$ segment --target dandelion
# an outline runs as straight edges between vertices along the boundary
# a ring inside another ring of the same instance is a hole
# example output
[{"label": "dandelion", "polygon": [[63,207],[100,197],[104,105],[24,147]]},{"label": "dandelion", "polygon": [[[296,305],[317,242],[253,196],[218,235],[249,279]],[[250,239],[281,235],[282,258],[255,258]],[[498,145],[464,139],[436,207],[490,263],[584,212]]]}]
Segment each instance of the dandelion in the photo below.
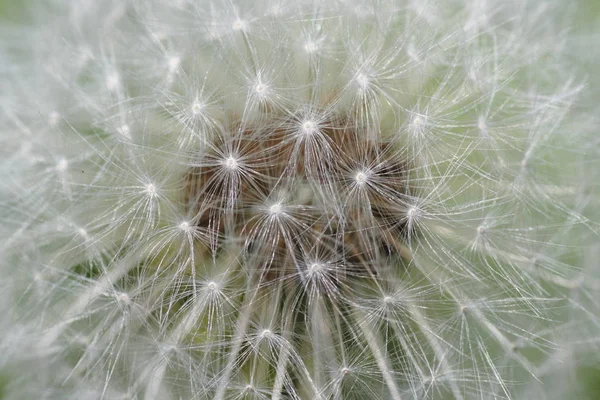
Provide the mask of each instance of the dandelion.
[{"label": "dandelion", "polygon": [[572,399],[588,390],[581,371],[598,372],[600,331],[599,226],[600,217],[598,115],[593,86],[570,55],[573,38],[565,2],[454,0],[444,2],[328,0],[324,1],[55,0],[23,6],[27,18],[4,28],[0,46],[1,71],[0,252],[0,397],[10,399],[387,399]]}]

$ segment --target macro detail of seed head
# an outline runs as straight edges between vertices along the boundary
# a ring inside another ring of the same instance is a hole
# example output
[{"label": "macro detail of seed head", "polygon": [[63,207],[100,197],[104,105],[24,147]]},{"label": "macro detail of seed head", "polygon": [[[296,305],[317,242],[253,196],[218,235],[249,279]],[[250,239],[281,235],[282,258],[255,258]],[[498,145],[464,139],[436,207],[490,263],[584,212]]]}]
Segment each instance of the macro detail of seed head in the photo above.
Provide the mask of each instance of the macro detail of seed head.
[{"label": "macro detail of seed head", "polygon": [[[257,276],[255,284],[259,286],[266,284],[265,279],[301,283],[307,273],[318,287],[319,276],[328,281],[323,284],[333,291],[337,291],[334,278],[346,276],[351,269],[354,275],[376,276],[377,264],[389,264],[391,255],[409,254],[403,236],[407,220],[409,170],[401,144],[362,139],[354,124],[346,118],[333,118],[320,127],[310,120],[301,123],[301,135],[297,136],[295,131],[289,132],[286,126],[296,124],[296,117],[287,122],[280,114],[266,113],[252,131],[248,123],[243,131],[238,125],[217,135],[193,160],[194,166],[187,171],[184,204],[194,216],[197,227],[207,234],[198,238],[200,244],[213,250],[212,256],[238,252],[241,258],[251,257]],[[323,270],[319,257],[335,263],[327,274],[315,273]],[[319,141],[312,142],[305,137],[319,134]],[[202,238],[214,241],[201,243]],[[319,256],[313,263],[307,260]]]},{"label": "macro detail of seed head", "polygon": [[408,0],[238,0],[43,0],[9,7],[0,1],[0,206],[0,399],[295,400],[348,400],[596,399],[600,374],[600,186],[599,95],[594,74],[600,55],[592,46],[600,28],[582,16],[592,2],[455,0],[428,2]]}]

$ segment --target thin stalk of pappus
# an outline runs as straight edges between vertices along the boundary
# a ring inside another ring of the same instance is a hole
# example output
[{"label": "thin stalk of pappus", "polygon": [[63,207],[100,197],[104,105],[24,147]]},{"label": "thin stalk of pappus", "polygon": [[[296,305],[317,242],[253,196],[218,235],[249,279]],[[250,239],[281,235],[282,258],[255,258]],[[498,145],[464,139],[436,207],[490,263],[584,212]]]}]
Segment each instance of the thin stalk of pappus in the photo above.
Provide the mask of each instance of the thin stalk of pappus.
[{"label": "thin stalk of pappus", "polygon": [[[442,339],[434,333],[434,329],[424,317],[416,305],[411,303],[409,309],[415,323],[424,334],[426,339],[433,351],[437,359],[440,360],[440,366],[444,375],[452,376],[452,369],[448,361],[447,352],[441,346],[440,342],[447,346],[452,348],[451,344]],[[453,394],[456,399],[459,400],[463,399],[462,392],[456,381],[450,381],[450,387]]]},{"label": "thin stalk of pappus", "polygon": [[[503,333],[491,323],[479,309],[476,308],[470,312],[475,316],[480,325],[488,331],[508,354],[513,354],[513,357],[518,361],[533,375],[534,368],[525,358],[518,354],[514,354],[512,350],[513,346]],[[427,322],[419,312],[415,309],[413,314],[420,327],[427,327],[427,330],[422,330],[427,336],[431,343],[437,342],[438,337],[434,337],[433,330],[429,328]],[[465,295],[460,295],[453,290],[446,286],[446,291],[459,305],[465,302],[470,303],[471,299],[465,298]],[[437,269],[432,270],[423,266],[417,267],[430,277],[435,278],[435,275],[440,273]],[[436,227],[432,227],[432,232],[436,231]],[[452,347],[449,343],[444,342],[445,345]],[[428,246],[436,246],[436,242],[432,244]],[[419,265],[418,260],[415,260],[415,264]],[[440,345],[438,344],[434,349]],[[460,260],[455,261],[460,262]]]},{"label": "thin stalk of pappus", "polygon": [[[509,263],[517,263],[521,269],[538,277],[552,283],[569,290],[585,286],[593,290],[600,290],[600,281],[593,279],[569,279],[558,275],[550,271],[541,269],[536,267],[537,256],[535,254],[529,257],[502,249],[498,249],[490,246],[486,246],[486,253],[495,259]],[[429,228],[433,231],[432,232],[446,239],[460,244],[466,246],[472,246],[472,239],[463,236],[457,231],[445,226],[433,226]],[[552,240],[548,240],[542,243],[547,245],[552,242]],[[559,230],[556,230],[555,235],[560,235]]]},{"label": "thin stalk of pappus", "polygon": [[193,71],[189,73],[180,72],[182,85],[187,88],[191,88],[190,92],[180,94],[168,89],[161,88],[158,92],[161,96],[157,99],[153,97],[148,99],[152,107],[158,105],[173,118],[165,122],[166,131],[172,132],[176,130],[181,130],[177,139],[178,149],[185,152],[194,147],[194,141],[199,139],[200,145],[204,145],[207,138],[198,133],[203,132],[208,135],[215,131],[223,131],[222,122],[209,111],[219,105],[216,88],[206,89],[210,71],[208,68],[203,74],[197,73],[204,76],[200,80]]},{"label": "thin stalk of pappus", "polygon": [[328,20],[336,18],[322,15],[322,11],[315,7],[312,11],[313,15],[309,19],[303,20],[298,20],[304,23],[310,23],[310,27],[302,27],[302,32],[298,33],[298,37],[304,39],[304,43],[303,50],[307,57],[308,67],[306,78],[308,94],[308,98],[311,104],[319,104],[319,93],[315,92],[314,88],[318,87],[320,76],[320,68],[319,43],[319,37],[323,29],[323,23]]},{"label": "thin stalk of pappus", "polygon": [[[161,217],[162,210],[173,211],[174,208],[169,199],[163,194],[161,190],[155,190],[155,185],[151,183],[143,185],[141,180],[149,181],[142,176],[136,174],[136,179],[140,180],[141,183],[118,187],[121,195],[114,203],[111,209],[104,212],[94,218],[99,221],[107,220],[112,222],[106,224],[105,228],[99,232],[94,234],[94,242],[100,242],[107,237],[112,234],[121,227],[126,227],[126,231],[121,238],[122,243],[130,243],[133,235],[143,235],[155,228]],[[108,193],[116,188],[114,186],[91,184],[86,184],[80,185],[86,188],[100,189]],[[119,217],[115,217],[118,213]]]},{"label": "thin stalk of pappus", "polygon": [[[360,343],[359,335],[355,330],[342,309],[343,305],[329,295],[323,297],[321,293],[317,292],[308,293],[301,288],[296,294],[291,296],[291,310],[295,309],[303,298],[310,296],[307,302],[308,314],[304,317],[311,322],[307,328],[311,329],[315,339],[310,340],[313,356],[312,362],[313,372],[313,379],[304,366],[302,359],[293,353],[295,364],[302,365],[302,373],[309,381],[311,386],[321,399],[332,397],[338,400],[342,398],[341,383],[345,374],[340,375],[337,371],[328,371],[323,367],[330,367],[334,365],[338,365],[340,361],[336,355],[335,348],[338,347],[343,367],[347,365],[345,342],[342,337],[343,331],[341,318],[345,323],[354,339],[354,343]],[[338,340],[333,339],[332,332],[337,332]],[[333,312],[328,312],[327,307],[331,307]],[[333,318],[333,323],[325,323]],[[320,342],[315,338],[321,338]],[[325,384],[323,380],[330,383]]]},{"label": "thin stalk of pappus", "polygon": [[319,94],[315,92],[314,88],[318,83],[318,79],[320,79],[319,73],[320,69],[318,63],[318,61],[321,59],[312,53],[314,52],[308,52],[308,74],[307,78],[308,86],[308,96],[311,104],[318,104],[314,102],[316,101]]},{"label": "thin stalk of pappus", "polygon": [[[339,363],[336,356],[334,347],[338,347],[342,365],[347,366],[347,358],[342,335],[342,328],[339,311],[333,314],[335,319],[334,328],[338,336],[337,341],[329,339],[329,341],[332,345],[327,354],[329,358],[328,362],[325,362],[324,365],[335,365]],[[335,382],[330,392],[334,400],[339,400],[343,398],[342,388],[341,387],[343,377],[343,373],[340,377],[332,376],[334,371],[329,372],[330,377],[329,382]],[[331,331],[327,329],[320,333],[325,334]],[[337,342],[337,346],[332,344]]]},{"label": "thin stalk of pappus", "polygon": [[[6,254],[6,249],[12,248],[24,237],[26,233],[30,232],[30,228],[36,225],[37,221],[43,220],[43,216],[47,211],[46,207],[33,207],[32,212],[26,212],[26,215],[20,215],[19,221],[22,222],[18,229],[14,229],[11,233],[0,246],[0,253]],[[24,213],[22,210],[22,206],[10,205],[10,209],[15,216]],[[3,209],[3,211],[8,211],[9,207],[3,202],[0,205]]]},{"label": "thin stalk of pappus", "polygon": [[[395,381],[392,375],[390,366],[386,356],[380,351],[381,347],[379,340],[363,323],[360,318],[355,317],[355,321],[359,324],[361,330],[367,341],[367,344],[374,356],[383,378],[389,390],[393,400],[402,400]],[[319,307],[320,301],[313,300],[316,308],[313,307],[313,313],[317,312],[317,315],[311,315],[313,321],[317,323],[316,319],[321,320],[323,314]],[[353,326],[344,314],[338,307],[335,302],[330,302],[336,311],[335,315],[340,317],[345,320],[348,326]],[[368,268],[368,272],[373,282],[375,282],[379,289],[382,290],[377,279],[372,270]],[[359,334],[352,329],[350,329],[356,343],[360,343]],[[314,370],[319,377],[323,375],[322,371]],[[355,312],[361,312],[357,306],[353,306]],[[329,356],[332,359],[336,358],[332,352]],[[315,349],[315,353],[319,353],[319,349]],[[318,328],[313,325],[313,329]]]},{"label": "thin stalk of pappus", "polygon": [[[271,326],[274,319],[279,317],[284,321],[281,325],[282,332],[274,343],[280,342],[279,346],[278,359],[275,369],[275,374],[272,392],[272,399],[277,400],[281,399],[283,387],[290,374],[288,370],[288,365],[293,365],[294,369],[299,372],[298,379],[307,382],[313,393],[312,398],[322,398],[322,389],[320,389],[319,381],[321,377],[320,372],[316,371],[312,378],[307,368],[302,357],[296,353],[291,345],[292,335],[294,331],[294,325],[297,314],[295,311],[299,305],[302,296],[298,295],[286,296],[282,309],[278,309],[280,314],[270,314],[270,321],[265,326]],[[285,295],[285,285],[277,284],[277,288],[274,299],[264,306],[272,304],[280,304],[282,295]],[[253,353],[252,370],[255,371],[260,357],[258,348]],[[268,345],[271,345],[269,338],[265,337],[258,340],[257,346],[260,346],[263,340],[269,341]],[[322,365],[314,365],[316,369]]]},{"label": "thin stalk of pappus", "polygon": [[[334,313],[335,323],[335,328],[339,337],[337,343],[337,345],[340,356],[342,368],[338,372],[333,378],[333,383],[331,391],[334,400],[343,400],[345,395],[342,388],[342,383],[346,374],[354,372],[351,364],[351,360],[347,351],[343,337],[343,333],[342,322],[349,322],[345,316],[339,312]],[[354,340],[354,343],[360,343],[358,335],[355,329],[350,328],[349,330]],[[367,350],[365,349],[361,349],[360,354],[357,359]],[[337,360],[333,360],[332,365],[334,365]]]},{"label": "thin stalk of pappus", "polygon": [[[220,293],[216,293],[209,287],[207,283],[206,293],[193,297],[191,307],[181,312],[184,316],[173,326],[164,342],[168,345],[178,346],[183,341],[186,336],[194,334],[194,329],[198,328],[197,324],[201,321],[206,309],[210,307],[215,307],[213,296],[220,296]],[[145,386],[145,394],[146,398],[151,399],[157,398],[158,394],[166,372],[166,368],[169,362],[166,356],[161,353],[158,355],[160,367],[157,370],[155,364],[151,364],[142,372],[138,381],[134,386],[139,387],[144,386],[144,381],[148,382]],[[220,281],[225,283],[232,274],[231,270],[228,266],[221,276]],[[211,345],[203,348],[207,354],[210,350]],[[163,297],[162,292],[156,297],[159,299]],[[168,283],[167,287],[172,286]],[[214,288],[218,291],[218,287]],[[229,300],[224,300],[229,303]]]},{"label": "thin stalk of pappus", "polygon": [[[123,87],[122,77],[117,70],[115,58],[114,49],[106,49],[103,47],[100,48],[101,54],[100,56],[104,65],[103,69],[111,73],[106,77],[113,82],[116,88],[107,87],[108,91],[115,95],[117,100],[115,104],[118,109],[118,114],[120,121],[120,126],[126,126],[127,124],[126,115],[128,115],[128,110],[123,107],[130,102]],[[132,149],[128,147],[131,157],[136,157]],[[107,50],[110,53],[107,57]]]},{"label": "thin stalk of pappus", "polygon": [[[250,59],[252,70],[254,76],[258,76],[257,66],[258,66],[257,54],[256,50],[252,45],[250,41],[246,29],[240,29],[243,41],[246,54]],[[242,20],[239,15],[237,9],[233,4],[231,0],[228,1],[233,10],[235,11],[236,21],[240,21]]]},{"label": "thin stalk of pappus", "polygon": [[327,381],[330,379],[322,368],[326,364],[322,358],[327,358],[331,360],[335,359],[333,344],[325,341],[329,335],[323,335],[329,328],[325,325],[327,310],[324,310],[324,306],[321,301],[312,301],[312,304],[309,304],[310,309],[308,318],[310,318],[310,328],[312,336],[311,345],[313,355],[312,364],[315,383],[318,388],[325,388],[324,380]]},{"label": "thin stalk of pappus", "polygon": [[[288,374],[287,370],[290,357],[290,350],[289,346],[281,346],[277,363],[271,398],[273,400],[281,400],[282,396],[283,388],[286,378]],[[294,320],[293,322],[293,313],[289,312],[290,317],[286,318],[284,323],[282,326],[282,340],[291,344],[292,337],[291,336]],[[294,310],[297,306],[298,299],[291,296],[286,299],[282,309],[283,313],[287,313],[287,310]],[[302,358],[296,355],[294,361],[299,362],[303,370],[306,370]],[[312,386],[316,386],[314,382]]]},{"label": "thin stalk of pappus", "polygon": [[258,293],[259,287],[253,287],[254,277],[251,275],[247,281],[247,285],[245,291],[244,301],[239,310],[238,315],[239,317],[236,322],[235,333],[232,340],[232,344],[226,364],[214,395],[214,400],[223,400],[230,380],[237,363],[238,358],[238,354],[243,344],[244,339],[247,334],[248,327],[252,310],[252,304]]},{"label": "thin stalk of pappus", "polygon": [[[447,353],[442,347],[440,341],[447,347],[452,347],[451,344],[445,341],[434,334],[434,330],[429,323],[424,317],[419,309],[419,307],[412,302],[407,302],[409,312],[413,320],[419,328],[424,334],[427,342],[433,351],[437,359],[440,360],[440,367],[445,375],[451,376],[452,370],[448,362]],[[463,399],[462,393],[456,382],[451,381],[450,387],[456,399]],[[398,323],[394,323],[391,327],[401,339],[406,334],[405,330]],[[402,342],[403,347],[413,360],[414,349],[408,343]],[[422,369],[418,367],[418,373],[423,381],[427,378]],[[364,320],[368,316],[364,315],[360,317]],[[364,324],[364,329],[368,329],[368,325]],[[419,365],[417,362],[413,365]]]},{"label": "thin stalk of pappus", "polygon": [[[382,369],[383,378],[389,386],[390,393],[395,399],[400,397],[397,387],[392,375],[390,373],[389,362],[378,348],[372,348],[380,342],[374,331],[368,331],[371,329],[366,321],[368,319],[363,310],[357,305],[352,305],[354,317],[364,335],[367,339],[367,343],[369,347],[374,353],[379,368]],[[434,330],[422,316],[414,305],[411,305],[411,314],[416,315],[414,319],[418,326],[424,333],[437,358],[441,361],[443,370],[449,375],[452,371],[445,355],[444,351],[438,342],[438,338],[433,334]],[[402,244],[395,240],[394,244],[403,252],[408,256],[408,262],[412,261],[412,252]],[[452,392],[457,400],[463,399],[461,391],[456,382],[452,382],[451,385]],[[376,284],[379,291],[384,294],[384,290],[380,285],[373,272],[369,268],[369,273],[371,278]],[[403,344],[408,354],[413,354],[409,344]],[[401,331],[399,332],[400,338],[405,333]],[[425,374],[420,370],[421,376]],[[394,330],[400,329],[394,326]],[[449,343],[445,342],[443,343],[449,346]]]},{"label": "thin stalk of pappus", "polygon": [[274,63],[270,57],[275,57],[274,52],[270,54],[266,61],[259,63],[256,51],[250,44],[244,32],[244,43],[245,51],[250,59],[250,65],[247,63],[242,63],[241,68],[244,68],[239,74],[246,88],[246,98],[242,112],[239,118],[240,122],[239,132],[243,132],[249,130],[247,124],[253,119],[249,116],[254,111],[259,110],[267,114],[271,111],[281,109],[281,104],[275,98],[281,101],[281,97],[272,91],[272,83],[278,80],[278,75],[283,73],[286,70],[287,62],[283,63],[278,72],[272,67]]},{"label": "thin stalk of pappus", "polygon": [[[158,299],[169,297],[167,293],[171,290],[179,290],[182,283],[182,278],[188,275],[190,269],[192,278],[196,276],[196,249],[194,245],[196,240],[200,237],[201,232],[197,232],[194,236],[194,229],[184,221],[186,231],[182,231],[181,227],[166,227],[160,228],[152,239],[154,240],[143,243],[144,249],[149,256],[146,260],[146,269],[152,269],[148,266],[160,266],[153,271],[148,270],[148,275],[151,281],[150,290],[160,289]],[[159,319],[167,318],[176,302],[176,297],[170,297],[170,299],[167,310],[159,316]],[[197,294],[196,280],[192,279],[192,295],[194,298]],[[164,276],[166,274],[172,278],[163,280],[159,279],[161,274]],[[165,237],[158,239],[163,233]],[[161,282],[162,286],[157,284],[157,282]]]},{"label": "thin stalk of pappus", "polygon": [[[427,340],[434,352],[437,358],[440,360],[442,369],[444,373],[450,375],[452,370],[448,362],[445,352],[439,342],[439,340],[443,341],[445,345],[450,346],[450,344],[442,340],[434,334],[434,330],[427,321],[421,314],[416,306],[412,303],[410,310],[414,320],[425,335]],[[417,262],[413,258],[411,249],[396,239],[392,242],[396,248],[399,248],[400,252],[406,254],[408,262]],[[456,399],[460,400],[463,398],[461,391],[456,382],[451,382],[451,389]],[[354,309],[359,320],[366,317],[358,306],[354,305]],[[377,339],[372,331],[370,339],[369,346],[377,343]],[[381,293],[384,293],[383,288],[379,286],[377,279],[373,274],[371,278],[377,285]],[[381,367],[388,363],[382,358],[377,364]],[[411,347],[407,344],[405,350],[411,355]],[[369,329],[368,325],[362,323],[361,330]],[[402,335],[403,331],[398,333]],[[400,328],[394,327],[395,330]],[[386,377],[391,378],[391,375]]]},{"label": "thin stalk of pappus", "polygon": [[147,321],[151,314],[151,308],[138,304],[126,293],[115,292],[108,295],[114,298],[118,308],[115,310],[113,304],[94,310],[93,314],[108,309],[109,315],[103,319],[99,331],[94,334],[91,341],[86,341],[86,350],[73,367],[71,371],[63,381],[63,385],[69,381],[78,369],[86,371],[85,375],[91,375],[104,357],[105,361],[102,368],[108,368],[100,398],[104,399],[111,379],[117,367],[118,360],[127,344],[128,338],[142,326],[150,327]]},{"label": "thin stalk of pappus", "polygon": [[[306,279],[298,265],[307,263],[299,260],[303,257],[297,257],[295,253],[292,254],[292,261],[296,266],[297,272],[283,278],[290,279],[295,286],[290,297],[293,300],[289,301],[291,308],[284,307],[284,314],[288,309],[290,315],[296,315],[296,318],[300,318],[299,313],[295,310],[304,299],[308,308],[308,315],[305,316],[306,325],[306,329],[313,333],[314,340],[311,340],[309,344],[313,350],[313,358],[311,362],[314,382],[311,384],[319,389],[320,396],[328,397],[323,395],[323,380],[327,374],[321,368],[330,363],[324,363],[319,359],[324,355],[331,360],[335,359],[332,355],[334,350],[333,341],[326,339],[323,335],[328,335],[329,329],[322,324],[328,314],[322,309],[327,305],[321,302],[322,299],[318,290],[312,290],[310,279]],[[303,363],[301,359],[293,361],[296,363]]]},{"label": "thin stalk of pappus", "polygon": [[[277,307],[273,311],[273,304],[279,305],[283,301],[282,296],[285,295],[282,285],[277,285],[277,288],[272,299],[270,293],[266,293],[262,303],[256,311],[259,315],[258,319],[255,323],[256,327],[263,330],[256,335],[252,335],[250,346],[247,352],[239,355],[242,360],[251,359],[249,367],[249,372],[251,377],[249,383],[253,388],[255,384],[252,377],[259,377],[263,374],[268,374],[272,361],[266,358],[276,354],[278,358],[277,372],[285,375],[275,376],[275,381],[280,381],[282,384],[285,377],[287,361],[290,356],[290,350],[292,346],[288,340],[278,333],[273,332],[273,328],[277,326],[274,322],[278,319],[286,319],[280,326],[280,329],[291,326],[293,322],[293,313],[285,314],[286,306],[289,302],[289,298],[284,301],[283,308]],[[276,393],[274,385],[272,392],[274,396],[278,396],[282,393]],[[298,362],[299,358],[293,353],[294,363]],[[264,355],[262,347],[269,347]],[[290,337],[289,332],[284,331],[283,335]],[[301,359],[298,365],[304,367]]]},{"label": "thin stalk of pappus", "polygon": [[[280,312],[279,308],[273,309],[273,304],[269,301],[260,301],[268,299],[269,293],[264,297],[259,297],[254,300],[262,303],[259,305],[254,305],[253,312],[257,314],[258,321],[252,318],[244,338],[245,344],[236,355],[237,359],[235,369],[239,372],[231,379],[233,380],[246,378],[246,390],[256,390],[260,379],[269,374],[269,370],[272,362],[269,358],[273,355],[273,348],[277,345],[284,347],[278,334],[274,332],[274,326],[273,321],[278,317]],[[279,304],[281,300],[281,292],[277,290],[274,294],[273,303]],[[231,388],[230,382],[227,389]]]},{"label": "thin stalk of pappus", "polygon": [[381,350],[385,347],[381,344],[379,339],[370,327],[366,325],[365,320],[362,315],[356,313],[361,311],[356,308],[355,309],[354,317],[374,357],[389,391],[392,400],[402,400],[400,393],[395,380],[391,372],[393,370],[386,355]]},{"label": "thin stalk of pappus", "polygon": [[[498,58],[497,39],[495,35],[490,31],[493,43],[493,60],[492,64],[493,72],[493,77],[491,81],[494,82],[493,88],[489,92],[489,99],[485,105],[485,109],[481,118],[483,118],[484,122],[490,118],[495,118],[504,108],[510,101],[511,97],[509,96],[499,105],[493,113],[491,112],[492,106],[496,98],[498,92],[509,85],[514,79],[518,72],[519,71],[514,71],[502,81],[499,84],[497,75],[499,70]],[[478,120],[478,126],[481,125]]]},{"label": "thin stalk of pappus", "polygon": [[[530,362],[521,355],[514,352],[512,343],[499,329],[490,322],[480,309],[475,308],[471,310],[471,314],[475,316],[480,325],[488,331],[508,354],[513,354],[513,358],[516,360],[535,377],[534,373],[534,369]],[[429,326],[427,322],[415,307],[413,315],[419,327],[428,327],[424,332],[432,344],[439,339],[447,346],[453,348],[451,345],[433,334],[433,330]],[[445,291],[457,304],[472,303],[472,300],[459,293],[447,286]],[[421,267],[417,267],[433,279],[434,279],[437,273],[439,275],[438,269],[434,269]],[[419,265],[418,260],[414,262]],[[439,347],[440,344],[435,345]]]},{"label": "thin stalk of pappus", "polygon": [[[214,400],[223,400],[232,374],[237,365],[238,355],[240,351],[247,333],[249,324],[255,301],[262,286],[256,283],[257,279],[256,275],[260,272],[252,270],[251,274],[247,280],[247,285],[245,291],[244,301],[239,310],[237,323],[234,336],[232,340],[232,346],[230,350],[227,362],[223,372],[219,380],[217,388],[214,395]],[[316,399],[321,399],[319,391],[310,377],[310,374],[304,369],[304,373],[307,379],[310,384]],[[277,296],[281,295],[279,290]]]},{"label": "thin stalk of pappus", "polygon": [[[388,330],[390,326],[393,332],[393,339],[398,341],[403,349],[405,354],[409,361],[405,363],[401,362],[404,375],[408,375],[414,371],[420,379],[420,382],[425,382],[428,376],[420,365],[426,358],[427,351],[424,350],[421,343],[412,344],[408,341],[415,336],[413,331],[408,327],[409,323],[407,318],[411,317],[401,310],[395,310],[395,301],[396,291],[390,294],[387,291],[378,293],[384,297],[376,299],[379,304],[375,309],[364,307],[360,315],[365,321],[366,325],[376,328],[382,323],[385,328],[385,338],[383,338],[384,343],[388,343]],[[418,398],[417,392],[417,388],[413,387],[413,381],[408,381],[415,398]],[[414,287],[422,294],[423,288],[417,283]],[[406,301],[404,296],[403,306]],[[426,281],[426,277],[421,280]]]},{"label": "thin stalk of pappus", "polygon": [[[98,167],[98,171],[91,181],[86,184],[87,187],[102,187],[96,185],[96,182],[100,180],[107,170],[108,166],[110,166],[126,175],[131,173],[131,169],[125,164],[118,162],[118,157],[115,156],[117,150],[117,146],[111,146],[103,141],[99,141],[107,149],[108,154],[103,153],[82,134],[65,119],[66,123],[73,132],[84,141],[103,162],[102,165],[96,161],[92,162]],[[104,235],[105,236],[109,234],[111,230],[107,229]],[[143,178],[140,174],[135,176],[139,179]],[[131,147],[127,146],[130,152],[132,151]],[[100,236],[97,240],[100,240]]]},{"label": "thin stalk of pappus", "polygon": [[[341,337],[344,331],[342,324],[343,321],[353,339],[352,343],[358,344],[363,343],[362,336],[366,341],[367,347],[360,352],[367,352],[368,349],[374,357],[375,362],[388,389],[393,400],[400,400],[401,398],[396,382],[391,373],[392,369],[389,360],[385,354],[380,351],[385,347],[375,333],[366,324],[366,318],[363,318],[362,311],[357,305],[346,302],[344,304],[353,310],[353,317],[349,317],[339,306],[345,306],[332,300],[331,305],[334,308],[334,322],[333,326],[340,337],[338,343],[342,366],[338,372],[337,376],[332,376],[330,381],[334,383],[331,389],[331,393],[334,399],[342,399],[344,395],[342,391],[341,385],[345,375],[353,372],[348,363],[348,359],[346,352],[345,342]],[[323,365],[335,365],[339,363],[333,349],[333,343],[331,351],[327,353],[329,358]],[[323,305],[320,298],[314,301],[315,304]],[[314,320],[322,316],[314,314],[310,316]],[[315,370],[315,373],[326,375],[324,371]],[[314,350],[318,352],[319,348]]]},{"label": "thin stalk of pappus", "polygon": [[[143,386],[144,398],[151,400],[159,398],[160,389],[165,377],[167,367],[171,366],[172,362],[169,358],[171,351],[176,352],[178,351],[177,345],[173,345],[167,341],[167,349],[163,351],[162,348],[155,359],[151,361],[141,373],[139,378],[133,386],[137,392]],[[208,347],[207,352],[210,350]]]},{"label": "thin stalk of pappus", "polygon": [[[544,183],[536,183],[535,186],[540,189],[540,192],[552,196],[552,198],[556,198],[556,196],[569,196],[570,199],[582,192],[581,187],[572,185]],[[514,183],[516,182],[500,179],[489,180],[493,184],[488,187],[495,190],[509,187],[514,188],[516,192],[521,193],[526,190],[530,190],[531,186],[523,182],[521,183]],[[592,201],[596,199],[590,198]],[[596,200],[598,204],[600,201]]]},{"label": "thin stalk of pappus", "polygon": [[[480,352],[484,357],[487,364],[489,365],[493,372],[496,382],[500,387],[505,396],[509,399],[512,397],[506,384],[503,378],[502,378],[489,353],[487,350],[487,346],[479,336],[477,339],[477,346],[480,350]],[[534,376],[535,379],[539,381],[539,379]]]},{"label": "thin stalk of pappus", "polygon": [[[281,335],[276,335],[278,340],[270,340],[271,336],[259,337],[258,345],[262,344],[263,338],[270,346],[272,341],[279,344],[278,363],[277,363],[275,380],[276,384],[273,388],[272,392],[274,400],[280,398],[282,387],[288,374],[287,367],[290,363],[288,360],[291,359],[291,363],[299,373],[297,375],[298,379],[306,381],[313,392],[313,398],[318,399],[322,399],[322,392],[318,383],[310,374],[304,362],[303,358],[294,351],[291,342],[291,336],[293,332],[294,319],[297,317],[296,309],[300,300],[300,296],[287,296],[285,290],[285,286],[280,284],[276,280],[277,288],[273,301],[269,301],[265,306],[270,307],[271,304],[281,304],[282,300],[281,297],[285,296],[282,308],[278,308],[280,314],[284,321],[281,325],[283,332]],[[278,315],[274,314],[269,314],[269,309],[264,315],[270,315],[269,321],[263,325],[272,326]],[[253,355],[253,363],[255,364],[258,360],[259,354],[257,348]],[[261,274],[260,280],[264,279],[264,274]],[[294,257],[294,263],[298,261]]]},{"label": "thin stalk of pappus", "polygon": [[[577,190],[572,187],[567,186],[564,191],[559,190],[558,186],[539,184],[536,182],[526,181],[526,177],[521,174],[517,177],[518,182],[506,183],[506,187],[517,188],[514,192],[526,207],[530,207],[536,210],[536,201],[532,202],[532,198],[537,200],[542,199],[551,204],[564,214],[569,216],[569,222],[574,225],[581,224],[591,231],[596,236],[600,235],[598,224],[583,215],[588,200],[577,199],[576,203],[570,207],[560,202],[556,201],[555,193],[558,195],[563,195],[581,193],[581,189]],[[559,229],[555,229],[557,234],[562,231]],[[545,190],[546,188],[555,190]]]},{"label": "thin stalk of pappus", "polygon": [[103,275],[96,281],[90,281],[94,284],[88,290],[80,294],[77,298],[70,302],[71,306],[64,312],[61,321],[48,330],[40,341],[40,346],[45,347],[52,347],[52,343],[56,340],[71,323],[79,320],[88,315],[84,311],[89,304],[97,297],[108,292],[114,292],[114,282],[118,281],[126,275],[131,269],[136,267],[141,262],[143,258],[141,251],[128,252],[126,257],[114,263],[115,259],[108,262],[113,263],[110,271],[105,267],[102,268]]}]

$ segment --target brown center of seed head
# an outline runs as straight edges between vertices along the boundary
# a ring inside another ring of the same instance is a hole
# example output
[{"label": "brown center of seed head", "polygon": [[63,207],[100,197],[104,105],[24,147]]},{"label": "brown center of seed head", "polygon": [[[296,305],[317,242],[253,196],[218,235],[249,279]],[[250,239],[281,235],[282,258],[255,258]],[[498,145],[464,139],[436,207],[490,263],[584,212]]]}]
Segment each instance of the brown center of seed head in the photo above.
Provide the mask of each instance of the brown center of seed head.
[{"label": "brown center of seed head", "polygon": [[389,257],[399,255],[406,250],[402,243],[407,234],[407,163],[397,143],[368,141],[344,119],[323,122],[303,121],[293,118],[274,124],[262,124],[258,127],[236,127],[214,137],[186,175],[185,201],[198,229],[204,233],[211,250],[218,252],[229,244],[238,244],[244,259],[250,260],[263,283],[297,274],[305,282],[316,282],[319,290],[332,290],[341,278],[351,275],[375,275],[379,264]]}]

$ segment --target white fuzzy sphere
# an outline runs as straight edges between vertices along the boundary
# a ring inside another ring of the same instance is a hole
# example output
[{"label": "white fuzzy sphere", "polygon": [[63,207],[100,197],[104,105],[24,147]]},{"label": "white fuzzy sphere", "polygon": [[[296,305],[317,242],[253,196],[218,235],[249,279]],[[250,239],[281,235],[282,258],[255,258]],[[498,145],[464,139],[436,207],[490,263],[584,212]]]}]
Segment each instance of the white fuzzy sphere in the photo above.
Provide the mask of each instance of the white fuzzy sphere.
[{"label": "white fuzzy sphere", "polygon": [[576,44],[594,36],[573,36],[571,10],[566,1],[406,0],[48,0],[27,4],[22,21],[2,24],[0,46],[0,399],[271,399],[275,400],[538,399],[583,398],[582,369],[597,371],[600,351],[600,156],[598,91],[577,60],[597,60]]}]

